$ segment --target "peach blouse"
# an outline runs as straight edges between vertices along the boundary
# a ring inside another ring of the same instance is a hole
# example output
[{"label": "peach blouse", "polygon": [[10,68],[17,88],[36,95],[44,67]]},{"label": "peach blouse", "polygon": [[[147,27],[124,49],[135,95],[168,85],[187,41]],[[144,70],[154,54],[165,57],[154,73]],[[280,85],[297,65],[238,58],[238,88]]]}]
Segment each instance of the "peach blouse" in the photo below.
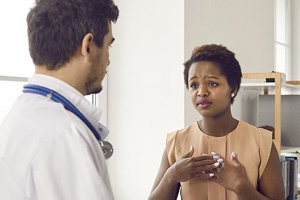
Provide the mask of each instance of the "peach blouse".
[{"label": "peach blouse", "polygon": [[[203,154],[211,154],[211,152],[215,152],[222,157],[230,161],[232,151],[235,151],[239,160],[245,168],[246,175],[253,188],[257,188],[257,184],[263,173],[270,155],[272,143],[272,133],[264,129],[253,126],[243,121],[239,121],[238,125],[235,130],[234,130],[225,136],[221,137],[215,137],[207,135],[201,131],[196,121],[185,128],[171,133],[167,135],[166,147],[168,154],[168,159],[171,166],[174,163],[189,151],[191,145],[193,145],[195,150],[194,156],[199,156]],[[181,196],[183,200],[238,200],[237,195],[233,192],[224,188],[213,181],[207,180],[193,180],[181,183]]]}]

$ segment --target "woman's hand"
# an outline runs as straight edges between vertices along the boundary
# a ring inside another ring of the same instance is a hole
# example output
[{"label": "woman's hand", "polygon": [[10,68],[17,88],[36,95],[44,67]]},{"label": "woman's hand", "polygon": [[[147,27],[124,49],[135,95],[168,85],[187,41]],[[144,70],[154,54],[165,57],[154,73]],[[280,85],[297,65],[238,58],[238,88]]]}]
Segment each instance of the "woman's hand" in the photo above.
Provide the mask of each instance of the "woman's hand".
[{"label": "woman's hand", "polygon": [[235,192],[238,192],[239,187],[246,184],[249,184],[245,172],[244,167],[238,160],[236,154],[232,151],[231,162],[227,161],[224,161],[217,169],[214,173],[215,175],[213,179],[222,186],[226,188]]},{"label": "woman's hand", "polygon": [[221,164],[217,162],[218,161],[212,157],[214,156],[205,155],[194,157],[192,157],[194,153],[194,148],[195,147],[191,146],[190,150],[180,159],[175,162],[168,170],[169,175],[171,176],[174,181],[179,182],[183,182],[188,181],[194,179],[205,179],[213,177],[215,175],[214,174],[210,172],[215,169]]}]

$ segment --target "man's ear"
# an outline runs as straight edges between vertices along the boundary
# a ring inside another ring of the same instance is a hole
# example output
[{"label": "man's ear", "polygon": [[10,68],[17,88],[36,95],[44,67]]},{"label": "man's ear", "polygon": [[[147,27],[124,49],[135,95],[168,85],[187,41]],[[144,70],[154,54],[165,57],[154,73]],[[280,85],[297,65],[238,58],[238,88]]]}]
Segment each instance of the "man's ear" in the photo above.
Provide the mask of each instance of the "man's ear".
[{"label": "man's ear", "polygon": [[85,35],[82,41],[81,50],[81,54],[86,57],[89,57],[91,52],[92,45],[94,38],[93,34],[89,33]]}]

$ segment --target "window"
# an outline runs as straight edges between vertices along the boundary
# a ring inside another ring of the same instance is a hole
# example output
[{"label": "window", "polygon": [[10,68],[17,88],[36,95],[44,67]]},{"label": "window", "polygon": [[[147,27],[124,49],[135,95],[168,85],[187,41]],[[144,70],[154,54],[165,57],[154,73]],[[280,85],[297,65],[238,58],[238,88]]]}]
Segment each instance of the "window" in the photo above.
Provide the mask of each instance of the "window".
[{"label": "window", "polygon": [[0,75],[11,76],[16,76],[27,77],[33,75],[34,69],[29,53],[28,49],[27,30],[26,17],[29,10],[32,6],[35,0],[20,0],[18,1],[7,1],[1,3],[0,12],[0,20],[1,28],[0,35],[2,48],[1,46],[0,50],[1,60]]},{"label": "window", "polygon": [[0,122],[2,121],[10,109],[17,97],[21,94],[22,88],[28,77],[32,75],[34,71],[34,68],[29,54],[28,47],[27,32],[26,17],[28,12],[30,8],[33,4],[35,0],[19,0],[16,5],[16,1],[7,1],[1,3],[0,12],[0,20],[1,28],[0,35],[2,48],[0,48],[1,59],[0,76],[1,103],[0,104]]},{"label": "window", "polygon": [[[17,1],[5,1],[5,3],[1,2],[0,13],[0,20],[1,28],[0,35],[2,47],[0,49],[1,60],[0,75],[0,88],[1,92],[0,111],[0,124],[12,106],[14,102],[22,92],[23,85],[27,83],[27,78],[32,76],[34,72],[34,66],[31,59],[28,48],[27,29],[26,17],[30,9],[34,4],[35,0],[21,0]],[[94,105],[98,106],[98,95],[90,95],[85,97]],[[105,100],[105,96],[102,94],[99,98]],[[103,120],[106,120],[105,115]]]},{"label": "window", "polygon": [[283,73],[285,73],[287,81],[291,78],[291,26],[290,28],[291,20],[291,1],[289,0],[275,0],[275,71]]},{"label": "window", "polygon": [[[27,83],[27,78],[22,77],[4,76],[0,76],[0,89],[2,96],[1,94],[0,109],[0,124],[10,110],[13,105],[15,101],[20,95],[22,93],[23,85]],[[89,100],[93,105],[98,106],[98,95],[90,95],[86,96],[87,100]],[[106,117],[100,119],[103,120],[101,121],[106,120]],[[100,99],[106,97],[101,96],[100,95]]]},{"label": "window", "polygon": [[22,88],[26,79],[22,80],[23,79],[17,80],[4,80],[4,77],[1,77],[0,84],[1,97],[0,106],[0,124],[4,118],[11,108],[14,102],[20,94],[22,90]]}]

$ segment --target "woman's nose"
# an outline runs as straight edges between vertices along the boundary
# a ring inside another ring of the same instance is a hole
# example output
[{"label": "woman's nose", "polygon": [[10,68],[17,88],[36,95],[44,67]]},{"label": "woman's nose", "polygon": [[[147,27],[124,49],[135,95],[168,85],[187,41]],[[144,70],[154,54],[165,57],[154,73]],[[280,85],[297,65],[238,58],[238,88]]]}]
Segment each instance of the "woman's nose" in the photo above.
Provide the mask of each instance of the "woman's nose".
[{"label": "woman's nose", "polygon": [[198,89],[197,96],[204,97],[204,96],[208,96],[208,92],[207,88],[202,86],[203,87],[199,87]]}]

